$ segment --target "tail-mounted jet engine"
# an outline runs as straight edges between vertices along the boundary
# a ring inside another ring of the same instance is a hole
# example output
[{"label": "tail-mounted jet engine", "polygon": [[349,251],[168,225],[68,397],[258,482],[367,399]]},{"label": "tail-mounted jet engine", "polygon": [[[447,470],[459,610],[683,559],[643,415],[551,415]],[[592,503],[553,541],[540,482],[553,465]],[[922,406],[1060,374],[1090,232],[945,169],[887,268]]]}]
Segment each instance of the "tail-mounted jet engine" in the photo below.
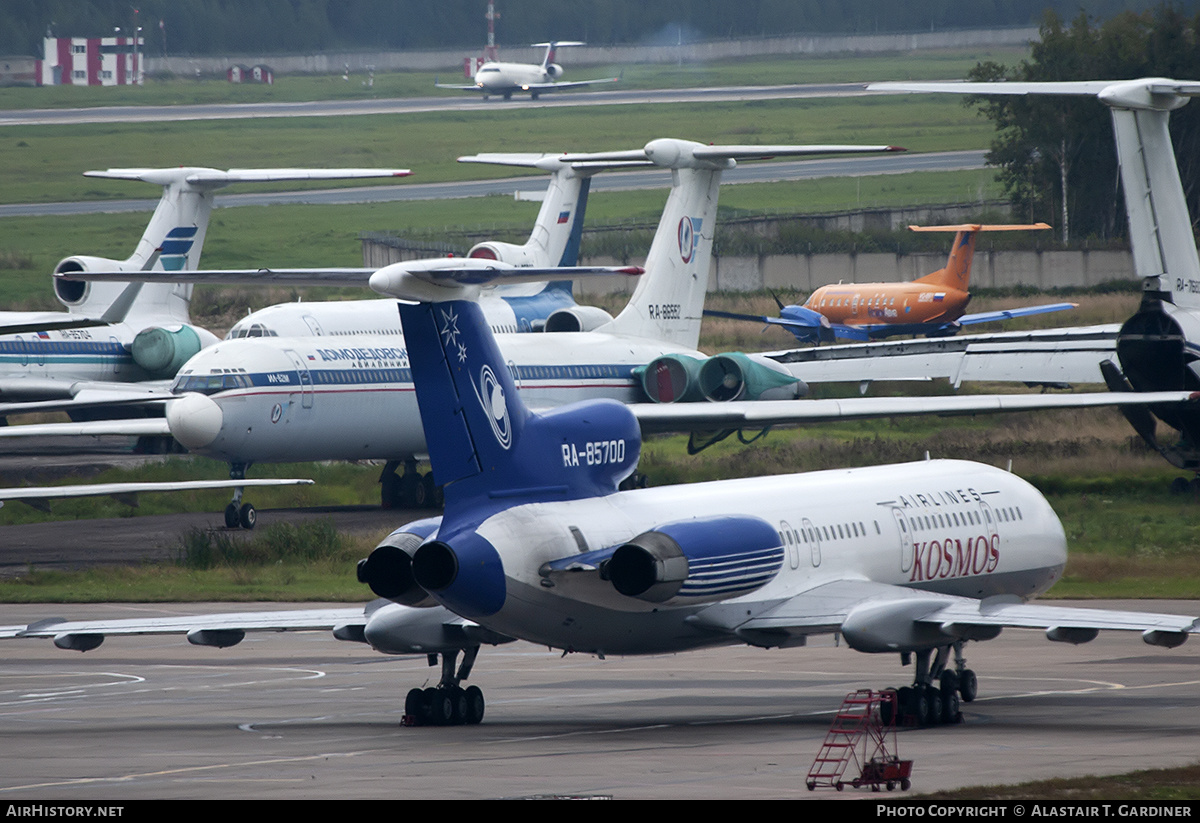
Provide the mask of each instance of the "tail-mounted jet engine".
[{"label": "tail-mounted jet engine", "polygon": [[359,561],[357,568],[357,579],[368,586],[378,596],[402,605],[418,607],[437,605],[415,581],[412,570],[412,558],[416,551],[437,528],[441,518],[432,518],[407,524],[388,535],[365,559]]},{"label": "tail-mounted jet engine", "polygon": [[721,601],[756,590],[775,577],[782,565],[784,551],[779,535],[770,524],[756,517],[724,516],[666,524],[641,534],[616,549],[610,559],[600,564],[600,577],[611,581],[618,593],[648,602],[673,605]]},{"label": "tail-mounted jet engine", "polygon": [[657,403],[690,402],[705,400],[720,402],[739,400],[793,399],[806,396],[808,388],[804,382],[787,371],[785,366],[765,356],[733,352],[716,355],[702,361],[690,356],[677,354],[663,355],[635,371],[648,398]]}]

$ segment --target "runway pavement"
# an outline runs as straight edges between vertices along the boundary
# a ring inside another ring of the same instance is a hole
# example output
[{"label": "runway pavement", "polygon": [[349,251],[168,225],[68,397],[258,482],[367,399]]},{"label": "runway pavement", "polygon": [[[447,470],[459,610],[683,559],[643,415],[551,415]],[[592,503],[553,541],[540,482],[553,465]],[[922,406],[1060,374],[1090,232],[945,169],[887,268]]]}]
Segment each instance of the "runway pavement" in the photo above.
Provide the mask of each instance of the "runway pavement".
[{"label": "runway pavement", "polygon": [[[483,689],[489,706],[481,726],[408,729],[398,726],[405,690],[437,680],[423,658],[388,658],[319,633],[254,635],[232,649],[191,648],[180,638],[118,638],[85,655],[58,650],[45,641],[8,640],[0,673],[0,798],[96,800],[150,798],[508,798],[523,797],[884,799],[867,791],[806,791],[805,776],[829,725],[830,715],[849,690],[902,684],[910,674],[892,655],[864,655],[823,641],[803,650],[765,651],[741,647],[636,659],[559,654],[521,643],[482,651],[471,680]],[[1136,634],[1110,633],[1083,647],[1049,643],[1039,633],[1009,630],[996,640],[967,647],[968,662],[979,673],[980,699],[965,706],[964,725],[900,732],[900,755],[914,761],[913,792],[1187,764],[1196,760],[1200,724],[1200,656],[1189,645],[1170,651],[1144,645]],[[0,606],[0,625],[55,615],[127,617],[144,611],[193,613],[198,607],[158,606]],[[1198,613],[1200,603],[1120,604],[1121,607]],[[207,610],[260,608],[211,604]]]}]

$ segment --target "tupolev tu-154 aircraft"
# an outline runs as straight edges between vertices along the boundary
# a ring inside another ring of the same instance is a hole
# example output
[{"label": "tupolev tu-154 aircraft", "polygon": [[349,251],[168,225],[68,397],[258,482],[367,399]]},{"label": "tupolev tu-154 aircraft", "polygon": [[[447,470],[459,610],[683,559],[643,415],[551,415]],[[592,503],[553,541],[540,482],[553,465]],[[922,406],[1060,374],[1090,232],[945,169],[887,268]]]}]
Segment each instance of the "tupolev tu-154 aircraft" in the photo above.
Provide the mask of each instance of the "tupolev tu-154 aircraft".
[{"label": "tupolev tu-154 aircraft", "polygon": [[528,407],[476,301],[478,282],[430,280],[417,274],[386,283],[398,304],[435,479],[445,490],[445,514],[401,528],[359,565],[359,578],[393,603],[361,616],[345,611],[69,623],[46,621],[0,631],[2,637],[52,637],[60,648],[92,650],[109,634],[185,632],[194,645],[227,646],[240,641],[247,629],[314,628],[329,620],[342,639],[364,639],[385,652],[415,651],[442,656],[442,680],[436,688],[410,690],[405,711],[414,721],[442,725],[481,722],[485,709],[482,689],[460,685],[472,672],[480,645],[518,638],[560,649],[597,655],[656,654],[744,644],[768,648],[804,647],[809,636],[837,634],[858,652],[897,654],[905,665],[915,660],[913,685],[899,690],[899,712],[924,725],[961,721],[961,702],[977,697],[978,677],[966,664],[965,643],[993,639],[1006,627],[1041,628],[1052,642],[1087,643],[1102,630],[1138,631],[1147,644],[1173,649],[1200,630],[1200,618],[1106,609],[1075,609],[1026,603],[1056,582],[1066,563],[1066,541],[1062,525],[1042,494],[1011,473],[968,461],[936,461],[619,491],[640,457],[639,420],[629,408],[611,399],[592,399],[539,414]]},{"label": "tupolev tu-154 aircraft", "polygon": [[482,93],[484,101],[493,95],[499,95],[509,101],[515,92],[528,92],[533,100],[538,100],[539,94],[620,81],[619,76],[582,81],[559,82],[564,72],[562,67],[555,62],[557,48],[586,45],[579,41],[555,41],[546,43],[534,43],[531,47],[547,49],[541,64],[524,64],[490,61],[479,67],[474,76],[474,83],[467,85],[442,84],[435,82],[436,88]]}]

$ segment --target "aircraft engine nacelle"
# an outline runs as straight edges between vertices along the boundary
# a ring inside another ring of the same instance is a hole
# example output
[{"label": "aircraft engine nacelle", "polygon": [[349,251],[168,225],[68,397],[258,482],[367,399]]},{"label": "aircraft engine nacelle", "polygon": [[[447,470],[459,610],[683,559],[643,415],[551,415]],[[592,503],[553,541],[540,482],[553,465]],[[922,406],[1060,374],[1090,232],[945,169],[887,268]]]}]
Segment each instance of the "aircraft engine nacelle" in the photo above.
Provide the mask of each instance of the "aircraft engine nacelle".
[{"label": "aircraft engine nacelle", "polygon": [[809,388],[804,382],[790,373],[782,364],[763,356],[734,352],[713,356],[704,362],[698,378],[699,390],[706,399],[715,402],[725,402],[739,400],[760,400],[793,399],[805,396]]},{"label": "aircraft engine nacelle", "polygon": [[699,387],[699,378],[703,361],[687,355],[670,354],[657,357],[644,367],[640,367],[634,371],[635,377],[639,380],[645,394],[654,403],[694,402],[704,399]]},{"label": "aircraft engine nacelle", "polygon": [[782,565],[784,552],[779,535],[769,523],[756,517],[740,516],[721,516],[666,524],[641,534],[616,549],[610,559],[601,564],[601,577],[610,581],[619,593],[649,602],[665,604],[692,604],[724,600],[756,590],[775,577]]},{"label": "aircraft engine nacelle", "polygon": [[169,378],[175,376],[180,367],[203,348],[204,342],[195,328],[185,324],[174,330],[158,327],[144,329],[136,335],[130,346],[130,354],[135,363],[152,376],[160,378]]},{"label": "aircraft engine nacelle", "polygon": [[101,312],[125,287],[127,283],[97,283],[63,279],[57,275],[98,271],[125,271],[126,262],[90,256],[72,256],[62,260],[55,266],[53,282],[55,295],[61,304],[74,311],[84,311],[91,303],[101,307]]},{"label": "aircraft engine nacelle", "polygon": [[552,80],[557,80],[563,76],[564,71],[560,64],[550,63],[545,66],[545,71],[548,77]]},{"label": "aircraft engine nacelle", "polygon": [[573,306],[573,307],[556,310],[547,317],[544,328],[545,332],[582,332],[593,331],[608,323],[612,322],[613,318],[610,314],[601,308],[588,306]]},{"label": "aircraft engine nacelle", "polygon": [[412,570],[412,557],[429,535],[436,531],[441,518],[432,518],[407,524],[388,535],[365,559],[359,561],[357,568],[357,579],[368,586],[378,596],[405,606],[430,606],[436,604],[424,589],[415,582]]},{"label": "aircraft engine nacelle", "polygon": [[515,266],[526,267],[539,265],[539,261],[536,255],[536,251],[525,246],[502,242],[488,241],[474,245],[468,252],[467,257],[474,259],[493,260]]}]

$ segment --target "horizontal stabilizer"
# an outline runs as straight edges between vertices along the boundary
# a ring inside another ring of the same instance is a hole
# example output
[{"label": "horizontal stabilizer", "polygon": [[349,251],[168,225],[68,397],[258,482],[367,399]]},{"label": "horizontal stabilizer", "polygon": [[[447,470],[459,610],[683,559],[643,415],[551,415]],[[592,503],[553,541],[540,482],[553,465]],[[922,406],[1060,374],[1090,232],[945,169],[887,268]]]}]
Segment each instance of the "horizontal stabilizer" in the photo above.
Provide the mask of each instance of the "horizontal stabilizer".
[{"label": "horizontal stabilizer", "polygon": [[1049,224],[1039,222],[1034,224],[968,224],[929,226],[909,225],[909,229],[916,232],[954,232],[963,231],[984,232],[1038,230],[1044,230],[1052,228]]},{"label": "horizontal stabilizer", "polygon": [[83,176],[97,178],[135,180],[161,185],[184,183],[199,186],[217,188],[236,183],[318,180],[394,178],[412,175],[408,169],[370,169],[362,168],[316,169],[285,168],[275,169],[231,169],[226,171],[197,167],[176,167],[172,168],[117,168],[88,171]]}]

